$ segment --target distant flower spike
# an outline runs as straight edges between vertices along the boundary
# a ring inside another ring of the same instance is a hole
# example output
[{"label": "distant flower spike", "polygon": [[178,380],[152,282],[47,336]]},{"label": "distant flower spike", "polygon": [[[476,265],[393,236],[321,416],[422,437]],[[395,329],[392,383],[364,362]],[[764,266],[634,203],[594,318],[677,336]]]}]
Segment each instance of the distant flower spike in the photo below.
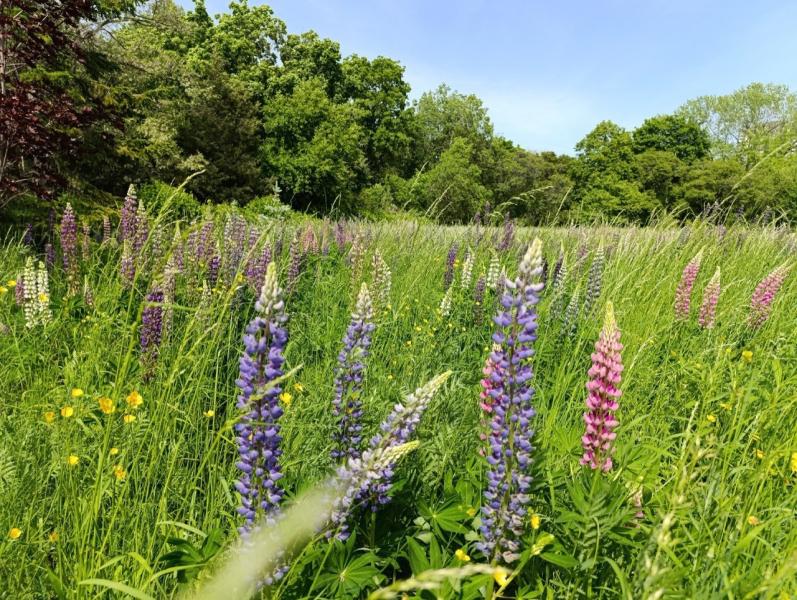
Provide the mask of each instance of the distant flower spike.
[{"label": "distant flower spike", "polygon": [[720,275],[720,267],[718,266],[712,278],[707,285],[703,293],[703,298],[698,318],[699,326],[705,329],[710,329],[714,327],[715,323],[716,310],[721,290]]}]

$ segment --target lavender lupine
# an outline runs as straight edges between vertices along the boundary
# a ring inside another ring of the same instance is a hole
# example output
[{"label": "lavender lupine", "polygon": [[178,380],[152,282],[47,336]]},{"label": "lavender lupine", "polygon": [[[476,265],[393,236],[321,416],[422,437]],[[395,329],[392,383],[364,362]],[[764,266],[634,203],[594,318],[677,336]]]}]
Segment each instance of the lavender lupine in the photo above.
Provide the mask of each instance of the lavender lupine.
[{"label": "lavender lupine", "polygon": [[498,246],[498,251],[507,251],[512,245],[514,241],[514,237],[515,233],[514,228],[514,223],[507,214],[504,220],[503,235],[501,241]]},{"label": "lavender lupine", "polygon": [[347,239],[344,221],[338,220],[335,225],[334,232],[334,236],[335,242],[339,252],[343,253]]},{"label": "lavender lupine", "polygon": [[587,287],[584,303],[584,315],[589,316],[591,311],[601,294],[605,255],[602,243],[598,248],[591,264],[588,276]]},{"label": "lavender lupine", "polygon": [[28,223],[26,226],[22,239],[22,244],[29,248],[33,248],[35,244],[34,240],[33,229],[32,224]]},{"label": "lavender lupine", "polygon": [[246,222],[240,215],[234,214],[230,214],[225,222],[224,233],[224,250],[225,268],[224,272],[227,283],[232,283],[240,267],[244,252],[246,241],[246,230],[247,226]]},{"label": "lavender lupine", "polygon": [[345,464],[338,468],[337,472],[342,491],[335,500],[331,516],[332,533],[336,533],[338,539],[344,540],[350,537],[347,522],[355,508],[364,505],[375,511],[382,505],[388,503],[396,463],[403,455],[417,447],[418,443],[410,441],[424,413],[435,394],[452,373],[449,371],[437,376],[408,396],[403,404],[396,404],[391,412],[380,426],[380,432],[372,438],[368,449],[364,451],[361,457],[349,458]]},{"label": "lavender lupine", "polygon": [[60,228],[60,241],[62,253],[63,266],[70,283],[70,291],[74,288],[78,265],[77,250],[77,224],[75,214],[70,203],[67,203],[65,210],[62,217]]},{"label": "lavender lupine", "polygon": [[146,378],[151,377],[155,368],[162,338],[163,316],[163,307],[164,293],[157,284],[147,295],[145,299],[145,306],[142,312],[142,321],[140,331],[140,339],[141,361]]},{"label": "lavender lupine", "polygon": [[458,248],[456,243],[452,243],[449,249],[446,261],[446,268],[444,274],[444,289],[448,289],[453,282],[454,274],[454,269],[456,261]]},{"label": "lavender lupine", "polygon": [[361,395],[365,366],[364,362],[368,355],[371,342],[371,334],[374,329],[372,303],[366,283],[363,283],[343,341],[343,347],[338,356],[338,363],[335,369],[333,408],[333,415],[337,423],[333,436],[334,444],[331,454],[332,458],[338,460],[359,457],[361,453],[362,409]]},{"label": "lavender lupine", "polygon": [[212,255],[208,262],[207,275],[207,281],[211,287],[215,287],[218,280],[221,263],[221,256],[218,247],[216,253]]},{"label": "lavender lupine", "polygon": [[283,413],[279,400],[282,389],[275,381],[283,375],[283,353],[289,336],[284,326],[287,319],[282,291],[277,280],[276,267],[272,261],[268,266],[263,286],[255,306],[257,314],[247,327],[244,337],[244,352],[240,360],[240,371],[236,384],[240,390],[237,400],[237,408],[245,413],[235,427],[239,458],[237,465],[241,475],[235,486],[241,497],[241,506],[237,512],[246,519],[239,531],[244,536],[253,529],[259,516],[264,516],[267,523],[274,524],[284,492],[279,482],[282,476],[279,458],[282,453],[279,421]]},{"label": "lavender lupine", "polygon": [[506,290],[500,300],[502,308],[495,319],[497,329],[492,338],[498,346],[490,356],[496,368],[490,376],[493,387],[489,390],[492,412],[486,454],[489,467],[481,514],[481,541],[477,546],[491,563],[512,563],[520,557],[521,541],[527,519],[527,505],[530,499],[532,438],[531,419],[536,415],[531,402],[534,391],[531,386],[532,368],[530,361],[533,354],[532,343],[536,340],[537,320],[536,306],[543,284],[539,282],[542,269],[540,240],[535,238],[521,261],[517,278],[513,281],[506,281]]},{"label": "lavender lupine", "polygon": [[715,326],[716,309],[721,290],[720,275],[721,277],[720,267],[718,266],[712,278],[707,285],[703,293],[703,298],[698,317],[698,323],[702,329],[711,329]]},{"label": "lavender lupine", "polygon": [[299,278],[301,271],[303,255],[302,254],[299,233],[297,230],[291,241],[289,248],[289,263],[287,277],[287,291],[291,292],[294,290]]},{"label": "lavender lupine", "polygon": [[756,328],[761,327],[767,320],[771,313],[773,303],[777,294],[789,272],[791,267],[787,264],[783,264],[775,269],[764,278],[756,287],[751,297],[750,312],[748,319],[749,326]]},{"label": "lavender lupine", "polygon": [[582,440],[584,451],[580,464],[607,472],[613,468],[614,441],[616,437],[615,429],[619,423],[615,416],[618,405],[617,399],[621,396],[621,392],[617,387],[620,382],[623,369],[621,354],[623,346],[620,342],[620,331],[617,326],[612,305],[608,303],[603,327],[595,344],[595,352],[591,354],[592,365],[588,372],[586,411],[584,415],[586,430]]},{"label": "lavender lupine", "polygon": [[121,211],[119,234],[119,239],[120,243],[127,241],[133,241],[136,229],[136,215],[138,202],[134,185],[130,184]]},{"label": "lavender lupine", "polygon": [[681,279],[676,289],[675,302],[675,315],[677,320],[685,320],[689,317],[691,305],[691,298],[693,287],[701,266],[703,250],[701,249],[683,270]]}]

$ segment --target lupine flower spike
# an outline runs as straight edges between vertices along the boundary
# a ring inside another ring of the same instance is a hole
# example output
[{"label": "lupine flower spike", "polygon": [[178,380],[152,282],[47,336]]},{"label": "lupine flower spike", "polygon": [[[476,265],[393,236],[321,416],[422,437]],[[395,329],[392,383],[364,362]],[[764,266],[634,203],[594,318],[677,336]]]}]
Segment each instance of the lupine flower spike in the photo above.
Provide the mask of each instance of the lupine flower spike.
[{"label": "lupine flower spike", "polygon": [[584,315],[588,316],[598,299],[601,293],[605,255],[602,243],[598,248],[591,264],[588,278],[586,295],[584,301]]},{"label": "lupine flower spike", "polygon": [[761,281],[756,288],[751,298],[750,313],[748,320],[748,324],[753,328],[757,328],[762,326],[770,316],[773,303],[777,294],[789,272],[791,267],[785,264],[776,268]]},{"label": "lupine flower spike", "polygon": [[720,277],[720,267],[718,266],[712,278],[707,285],[703,293],[703,298],[698,317],[698,323],[701,328],[710,329],[714,327],[715,321],[716,309],[721,290]]},{"label": "lupine flower spike", "polygon": [[77,253],[77,224],[75,214],[70,203],[67,203],[61,222],[60,239],[62,254],[63,266],[69,282],[69,291],[70,295],[74,293],[76,286],[78,264]]},{"label": "lupine flower spike", "polygon": [[612,304],[608,302],[603,328],[595,345],[595,352],[591,355],[592,365],[588,372],[588,381],[586,385],[588,393],[586,401],[587,410],[584,414],[586,430],[582,440],[584,451],[580,463],[594,469],[600,469],[605,472],[611,470],[613,466],[612,455],[614,451],[613,444],[616,436],[615,429],[619,425],[614,413],[618,408],[617,399],[622,395],[617,386],[620,382],[623,369],[621,354],[620,332],[616,323]]},{"label": "lupine flower spike", "polygon": [[385,311],[390,302],[390,294],[392,282],[392,275],[390,269],[378,249],[374,253],[372,264],[373,270],[373,282],[375,306],[375,312],[381,313]]},{"label": "lupine flower spike", "polygon": [[516,280],[505,282],[505,290],[500,301],[502,309],[494,320],[498,328],[492,339],[498,346],[490,356],[494,366],[490,375],[491,385],[488,393],[491,400],[492,416],[486,454],[489,466],[482,515],[480,550],[491,563],[512,563],[519,558],[521,550],[521,538],[526,528],[531,476],[532,429],[530,420],[536,415],[531,402],[534,391],[531,387],[532,369],[530,361],[533,354],[532,343],[536,340],[537,320],[536,307],[543,284],[539,281],[542,273],[541,241],[536,238],[523,257]]},{"label": "lupine flower spike", "polygon": [[460,285],[461,289],[468,289],[471,284],[472,277],[475,258],[473,253],[470,248],[468,248],[463,261],[461,274]]},{"label": "lupine flower spike", "polygon": [[370,336],[374,329],[371,300],[366,283],[362,283],[354,312],[343,340],[343,348],[338,356],[338,364],[335,370],[333,413],[337,423],[337,428],[333,435],[334,445],[331,455],[335,459],[359,458],[361,452],[362,408],[361,395],[365,366],[364,361],[368,355],[370,344]]},{"label": "lupine flower spike", "polygon": [[703,249],[701,249],[698,253],[686,266],[683,271],[681,279],[676,290],[675,303],[675,315],[677,320],[686,320],[689,316],[690,311],[692,290],[701,265]]}]

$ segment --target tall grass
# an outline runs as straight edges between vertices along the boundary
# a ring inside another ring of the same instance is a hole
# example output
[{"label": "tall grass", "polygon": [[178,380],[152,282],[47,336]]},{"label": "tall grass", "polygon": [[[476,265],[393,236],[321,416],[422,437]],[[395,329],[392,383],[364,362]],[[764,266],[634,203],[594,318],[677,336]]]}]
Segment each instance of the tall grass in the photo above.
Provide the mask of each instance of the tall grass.
[{"label": "tall grass", "polygon": [[[538,235],[551,265],[563,242],[569,274],[565,293],[584,288],[592,255],[602,242],[607,254],[602,294],[592,315],[580,315],[574,335],[562,335],[561,314],[551,312],[551,294],[543,296],[535,360],[535,479],[532,508],[540,528],[529,527],[527,554],[501,593],[508,597],[687,597],[784,598],[797,596],[797,458],[797,275],[788,278],[764,327],[751,331],[745,321],[754,286],[773,268],[794,257],[795,235],[783,230],[733,228],[727,232],[700,223],[684,231],[669,227],[521,229],[500,262],[514,273],[522,247]],[[155,375],[146,381],[138,359],[138,328],[150,274],[142,273],[131,290],[119,280],[119,247],[94,243],[81,272],[93,293],[93,307],[79,295],[70,297],[62,271],[51,273],[52,324],[28,330],[10,287],[0,300],[0,462],[0,598],[170,597],[210,577],[237,536],[236,452],[232,427],[238,417],[235,382],[243,328],[253,314],[254,294],[243,285],[215,286],[210,307],[199,310],[200,289],[179,278],[171,337],[162,345]],[[486,270],[501,230],[396,223],[353,226],[366,236],[366,266],[377,247],[394,274],[389,308],[378,317],[362,395],[367,439],[396,402],[429,378],[450,368],[454,375],[424,416],[418,435],[420,447],[400,463],[392,503],[378,514],[359,516],[355,534],[345,545],[319,536],[299,550],[286,577],[264,593],[273,598],[358,597],[426,570],[466,567],[454,552],[461,549],[477,564],[475,515],[484,481],[478,398],[481,370],[491,342],[492,322],[475,322],[472,291],[456,287],[451,315],[439,315],[447,250],[454,240],[475,252],[474,281]],[[328,479],[331,473],[333,370],[359,282],[352,281],[344,252],[308,256],[297,286],[287,298],[288,324],[287,368],[301,366],[284,386],[292,397],[282,419],[286,502]],[[586,373],[606,300],[612,300],[623,336],[625,365],[614,471],[597,477],[580,467]],[[433,580],[439,597],[481,597],[492,589],[490,572],[470,567]],[[690,321],[677,323],[673,315],[674,292],[683,267],[703,247]],[[695,323],[700,294],[718,265],[723,271],[716,329],[702,330]],[[16,279],[29,251],[10,239],[0,246],[0,281]],[[277,262],[284,280],[291,232],[270,224],[260,237],[287,240]],[[117,411],[104,415],[96,401],[101,395],[114,399]],[[144,405],[133,411],[124,400],[137,389]],[[495,296],[486,294],[484,313],[495,314]],[[641,499],[643,516],[636,519],[633,498]],[[76,415],[64,419],[59,410],[73,405]],[[16,540],[6,534],[12,527],[22,530]],[[86,393],[73,400],[73,387]]]}]

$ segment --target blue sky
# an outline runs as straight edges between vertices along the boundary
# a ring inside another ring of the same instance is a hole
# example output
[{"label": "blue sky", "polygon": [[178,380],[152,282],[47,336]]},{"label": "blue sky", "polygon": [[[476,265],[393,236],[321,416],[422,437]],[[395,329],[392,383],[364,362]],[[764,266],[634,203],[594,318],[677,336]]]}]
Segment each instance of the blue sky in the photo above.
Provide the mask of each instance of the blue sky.
[{"label": "blue sky", "polygon": [[[754,81],[785,84],[797,91],[797,3],[790,0],[746,2],[738,0],[548,0],[274,0],[268,2],[293,34],[312,29],[341,43],[342,54],[385,55],[401,62],[415,97],[444,81],[459,92],[474,93],[484,100],[497,132],[530,149],[572,153],[574,144],[600,120],[609,119],[632,128],[648,116],[672,111],[687,99],[706,94],[724,94]],[[210,14],[225,11],[227,0],[206,0]],[[191,0],[177,0],[186,7],[192,6]]]}]

